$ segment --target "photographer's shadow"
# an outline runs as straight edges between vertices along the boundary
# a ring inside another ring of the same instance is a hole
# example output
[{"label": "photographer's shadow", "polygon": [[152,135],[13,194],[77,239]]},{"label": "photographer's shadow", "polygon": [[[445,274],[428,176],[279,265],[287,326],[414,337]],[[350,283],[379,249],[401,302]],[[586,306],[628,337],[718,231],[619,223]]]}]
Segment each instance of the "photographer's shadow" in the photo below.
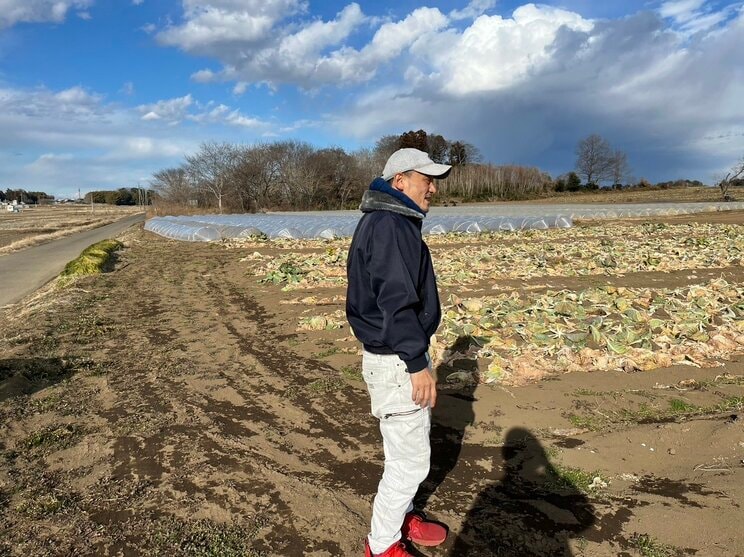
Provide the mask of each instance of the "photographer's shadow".
[{"label": "photographer's shadow", "polygon": [[528,429],[514,428],[507,433],[502,451],[504,474],[503,479],[490,485],[479,494],[465,520],[461,532],[449,553],[449,557],[503,557],[512,556],[557,557],[572,556],[570,540],[578,537],[595,523],[593,508],[586,496],[551,464],[539,440]]}]

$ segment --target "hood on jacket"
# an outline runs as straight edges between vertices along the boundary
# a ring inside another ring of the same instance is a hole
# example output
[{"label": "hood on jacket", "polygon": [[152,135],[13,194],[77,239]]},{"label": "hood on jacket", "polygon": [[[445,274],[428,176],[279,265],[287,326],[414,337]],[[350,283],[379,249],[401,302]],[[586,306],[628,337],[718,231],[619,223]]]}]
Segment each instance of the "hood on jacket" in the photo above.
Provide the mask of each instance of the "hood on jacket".
[{"label": "hood on jacket", "polygon": [[370,185],[369,189],[364,192],[359,209],[364,212],[370,212],[378,210],[385,210],[420,219],[423,219],[426,215],[422,209],[406,195],[395,189],[386,181],[381,178],[376,178]]}]

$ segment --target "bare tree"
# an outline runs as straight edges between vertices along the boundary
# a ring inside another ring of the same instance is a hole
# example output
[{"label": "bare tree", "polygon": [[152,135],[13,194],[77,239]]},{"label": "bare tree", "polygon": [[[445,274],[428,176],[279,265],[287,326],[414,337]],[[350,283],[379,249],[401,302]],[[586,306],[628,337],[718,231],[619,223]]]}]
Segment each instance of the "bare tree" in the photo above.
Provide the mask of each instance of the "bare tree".
[{"label": "bare tree", "polygon": [[609,172],[611,176],[613,186],[618,184],[622,184],[623,181],[627,179],[630,173],[630,168],[628,164],[626,153],[620,150],[615,150],[612,154],[609,163]]},{"label": "bare tree", "polygon": [[385,135],[376,141],[373,151],[376,165],[381,169],[387,160],[393,152],[400,148],[400,135]]},{"label": "bare tree", "polygon": [[234,171],[238,158],[238,152],[234,145],[226,143],[209,142],[201,144],[199,152],[186,158],[187,164],[187,172],[198,188],[214,196],[221,214],[223,210],[223,198],[228,190],[230,176]]},{"label": "bare tree", "polygon": [[151,186],[159,196],[172,202],[185,204],[194,197],[195,193],[194,188],[188,178],[185,167],[178,167],[176,168],[169,168],[156,172],[150,182]]},{"label": "bare tree", "polygon": [[727,174],[718,181],[717,185],[721,191],[722,197],[724,201],[732,201],[733,199],[729,192],[731,187],[744,181],[744,155],[737,163],[733,165]]},{"label": "bare tree", "polygon": [[587,184],[599,185],[602,180],[612,177],[611,167],[611,163],[613,156],[612,150],[608,142],[597,134],[592,134],[579,142],[576,152],[577,156],[576,169],[579,175],[585,178]]},{"label": "bare tree", "polygon": [[278,188],[280,166],[279,162],[281,149],[278,143],[262,143],[256,145],[245,147],[239,150],[237,163],[234,171],[235,179],[239,184],[238,193],[243,204],[251,211],[255,211],[267,208],[271,203],[271,193]]},{"label": "bare tree", "polygon": [[319,188],[317,175],[310,171],[309,161],[315,151],[309,143],[292,140],[287,140],[273,144],[276,151],[277,177],[276,186],[272,192],[272,198],[275,204],[286,207],[308,208],[315,203]]},{"label": "bare tree", "polygon": [[450,143],[448,156],[448,164],[455,166],[459,166],[479,162],[481,159],[481,155],[478,149],[472,144],[462,141],[455,141]]}]

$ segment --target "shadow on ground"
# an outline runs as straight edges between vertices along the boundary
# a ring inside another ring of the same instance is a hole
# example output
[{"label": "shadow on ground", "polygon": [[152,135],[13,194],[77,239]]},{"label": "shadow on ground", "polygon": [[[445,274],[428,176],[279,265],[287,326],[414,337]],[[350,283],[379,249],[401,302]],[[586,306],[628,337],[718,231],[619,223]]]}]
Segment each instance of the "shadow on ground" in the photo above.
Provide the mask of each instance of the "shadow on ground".
[{"label": "shadow on ground", "polygon": [[[499,454],[494,454],[494,480],[479,482],[487,485],[476,497],[465,519],[459,535],[448,541],[449,557],[573,556],[569,540],[577,538],[595,523],[594,509],[585,495],[563,474],[552,465],[540,441],[526,428],[513,428],[507,432]],[[432,463],[429,477],[422,485],[416,498],[416,508],[425,508],[434,494],[453,505],[456,496],[437,492],[462,458],[468,459],[463,443],[467,428],[474,423],[475,384],[447,382],[447,377],[458,371],[476,371],[475,355],[477,348],[470,337],[461,337],[447,350],[451,354],[459,354],[463,357],[437,368],[437,376],[440,383],[440,395],[432,416]],[[468,486],[460,485],[459,497],[471,497]]]},{"label": "shadow on ground", "polygon": [[552,556],[573,556],[570,545],[571,538],[578,538],[595,523],[594,510],[586,496],[551,464],[539,440],[526,428],[514,428],[508,431],[502,451],[504,468],[504,476],[481,491],[467,515],[460,533],[449,553],[449,557]]},{"label": "shadow on ground", "polygon": [[0,401],[22,395],[28,395],[61,381],[73,373],[73,368],[66,362],[60,358],[9,358],[0,360]]}]

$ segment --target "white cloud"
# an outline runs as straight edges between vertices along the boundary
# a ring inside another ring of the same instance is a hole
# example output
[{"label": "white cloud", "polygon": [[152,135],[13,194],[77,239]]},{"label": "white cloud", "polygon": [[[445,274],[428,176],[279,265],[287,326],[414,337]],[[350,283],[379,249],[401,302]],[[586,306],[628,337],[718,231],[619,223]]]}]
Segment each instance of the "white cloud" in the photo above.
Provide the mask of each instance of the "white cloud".
[{"label": "white cloud", "polygon": [[316,53],[327,47],[343,42],[357,26],[363,22],[365,18],[358,4],[352,3],[339,12],[336,19],[329,21],[316,20],[295,33],[287,36],[280,43],[279,50],[288,55],[303,56]]},{"label": "white cloud", "polygon": [[72,195],[78,187],[87,188],[117,187],[127,185],[164,167],[180,164],[185,154],[194,152],[205,138],[220,137],[227,141],[258,140],[270,126],[267,122],[243,113],[234,107],[212,103],[201,103],[188,95],[130,108],[106,102],[104,97],[81,87],[52,91],[44,88],[18,89],[0,87],[0,160],[4,161],[13,153],[12,159],[0,165],[0,182],[59,195]]},{"label": "white cloud", "polygon": [[244,116],[237,110],[234,110],[227,116],[225,120],[230,125],[248,128],[263,128],[266,123],[258,119]]},{"label": "white cloud", "polygon": [[420,54],[428,58],[444,84],[444,90],[458,95],[476,92],[493,91],[512,86],[535,72],[552,59],[551,48],[560,30],[564,28],[581,33],[588,33],[594,24],[575,13],[556,8],[528,4],[515,10],[510,18],[505,19],[500,16],[481,16],[459,36],[453,34],[448,37],[449,43],[446,48],[421,49]]},{"label": "white cloud", "polygon": [[58,23],[64,20],[69,10],[78,9],[85,15],[84,9],[89,7],[93,4],[93,0],[0,0],[0,29],[14,25],[20,22],[32,23],[43,22],[53,22]]},{"label": "white cloud", "polygon": [[328,125],[362,140],[372,141],[383,134],[421,128],[474,142],[491,161],[542,164],[547,171],[564,172],[573,166],[575,144],[580,138],[596,131],[627,152],[637,173],[657,180],[688,176],[708,180],[715,169],[732,164],[744,151],[740,134],[744,120],[744,74],[735,62],[744,50],[744,12],[718,26],[715,31],[691,36],[677,32],[652,13],[642,12],[622,19],[590,21],[573,12],[528,4],[514,11],[512,17],[482,16],[461,32],[447,28],[425,43],[412,45],[406,53],[414,58],[386,83],[358,95],[356,102]]},{"label": "white cloud", "polygon": [[156,35],[163,44],[179,47],[190,52],[212,53],[218,51],[220,45],[243,45],[258,44],[270,37],[273,26],[283,18],[303,10],[306,5],[298,0],[211,0],[207,2],[196,0],[183,0],[185,22],[181,25],[171,25]]},{"label": "white cloud", "polygon": [[58,161],[66,161],[75,159],[73,154],[67,153],[44,153],[32,164],[41,164],[52,163]]},{"label": "white cloud", "polygon": [[738,7],[734,4],[728,5],[717,11],[714,5],[704,0],[671,0],[662,3],[658,11],[662,17],[671,19],[680,31],[687,34],[692,34],[714,28],[729,18]]},{"label": "white cloud", "polygon": [[[275,0],[260,3],[260,10],[250,2],[213,2],[205,7],[197,7],[188,3],[184,7],[184,24],[168,27],[156,35],[162,44],[176,46],[195,54],[212,56],[223,64],[222,71],[200,70],[191,76],[197,82],[224,80],[248,84],[265,83],[273,88],[281,84],[295,84],[308,89],[330,84],[365,82],[373,78],[381,65],[393,60],[411,46],[447,26],[447,17],[436,8],[418,8],[399,21],[381,21],[366,16],[357,3],[349,3],[333,19],[326,21],[318,19],[304,22],[286,21],[288,16],[302,12],[307,6],[297,1]],[[352,48],[345,43],[362,25],[378,25],[371,41],[361,49]],[[245,85],[239,85],[236,91],[244,90]],[[474,2],[475,9],[482,3]]]},{"label": "white cloud", "polygon": [[151,104],[140,105],[136,108],[143,114],[142,119],[147,121],[158,120],[164,120],[177,123],[184,119],[187,114],[189,108],[194,102],[192,96],[189,94],[181,97],[165,100],[161,100]]},{"label": "white cloud", "polygon": [[233,94],[237,95],[239,96],[244,94],[248,88],[249,84],[245,82],[241,81],[237,82],[233,88]]},{"label": "white cloud", "polygon": [[54,94],[54,98],[64,106],[71,106],[76,105],[81,108],[86,107],[92,107],[96,105],[100,102],[101,98],[99,95],[89,93],[84,88],[77,86],[59,92]]},{"label": "white cloud", "polygon": [[473,19],[476,18],[495,6],[495,0],[473,0],[463,9],[456,9],[451,11],[448,15],[451,20]]},{"label": "white cloud", "polygon": [[198,83],[208,83],[216,80],[217,76],[212,70],[206,69],[202,69],[192,74],[191,77],[192,80]]},{"label": "white cloud", "polygon": [[705,4],[705,0],[676,0],[664,2],[658,10],[663,17],[674,18],[677,23],[683,23],[692,19],[699,13],[699,9]]}]

